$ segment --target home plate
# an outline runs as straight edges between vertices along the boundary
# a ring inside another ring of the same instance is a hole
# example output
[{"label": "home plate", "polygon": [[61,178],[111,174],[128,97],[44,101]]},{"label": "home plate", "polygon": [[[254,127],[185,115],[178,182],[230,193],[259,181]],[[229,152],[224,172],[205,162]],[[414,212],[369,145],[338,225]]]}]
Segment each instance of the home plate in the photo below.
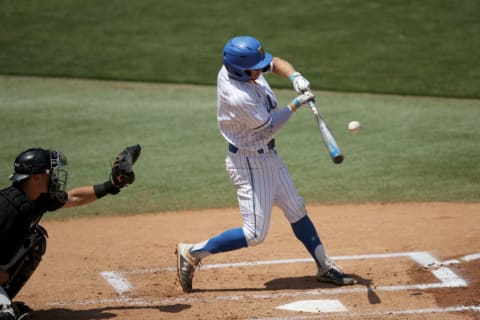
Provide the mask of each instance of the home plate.
[{"label": "home plate", "polygon": [[310,312],[314,313],[327,312],[343,312],[348,310],[339,300],[301,300],[295,302],[283,305],[277,307],[277,309],[280,309],[294,311]]}]

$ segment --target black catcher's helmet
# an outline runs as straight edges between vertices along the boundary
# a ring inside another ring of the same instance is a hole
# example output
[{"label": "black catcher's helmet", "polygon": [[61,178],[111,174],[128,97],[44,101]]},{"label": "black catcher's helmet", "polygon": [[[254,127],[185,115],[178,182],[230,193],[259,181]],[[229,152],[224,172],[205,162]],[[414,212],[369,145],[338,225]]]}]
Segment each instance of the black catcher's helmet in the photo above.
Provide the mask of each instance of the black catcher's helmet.
[{"label": "black catcher's helmet", "polygon": [[29,177],[34,174],[44,173],[48,173],[51,168],[50,154],[49,150],[45,150],[40,148],[32,148],[24,151],[15,159],[14,166],[14,172],[9,176],[9,180],[17,182],[25,179]]},{"label": "black catcher's helmet", "polygon": [[19,182],[35,174],[43,173],[50,174],[51,179],[49,187],[52,196],[58,196],[65,191],[68,173],[63,167],[67,165],[67,159],[61,152],[57,151],[39,148],[31,148],[24,151],[15,159],[14,166],[14,172],[9,177],[10,180],[14,182]]}]

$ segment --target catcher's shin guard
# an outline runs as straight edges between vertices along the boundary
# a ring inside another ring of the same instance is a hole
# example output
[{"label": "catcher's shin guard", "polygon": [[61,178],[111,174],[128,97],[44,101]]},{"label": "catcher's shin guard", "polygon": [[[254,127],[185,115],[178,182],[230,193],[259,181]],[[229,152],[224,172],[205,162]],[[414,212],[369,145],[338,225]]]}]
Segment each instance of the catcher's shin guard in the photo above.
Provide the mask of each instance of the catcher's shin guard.
[{"label": "catcher's shin guard", "polygon": [[32,230],[32,232],[27,239],[26,243],[12,260],[7,270],[10,276],[10,278],[7,283],[3,286],[10,299],[13,299],[26,283],[38,266],[42,259],[42,257],[46,251],[46,244],[47,232],[41,225],[36,225]]}]

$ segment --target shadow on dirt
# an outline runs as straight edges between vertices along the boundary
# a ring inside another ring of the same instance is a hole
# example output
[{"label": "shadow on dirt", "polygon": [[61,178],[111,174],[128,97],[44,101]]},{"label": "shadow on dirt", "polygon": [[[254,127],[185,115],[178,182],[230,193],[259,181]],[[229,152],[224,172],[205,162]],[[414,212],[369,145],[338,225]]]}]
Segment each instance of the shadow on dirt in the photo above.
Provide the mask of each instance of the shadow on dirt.
[{"label": "shadow on dirt", "polygon": [[[286,290],[290,289],[297,290],[301,290],[329,288],[334,288],[339,286],[335,286],[337,285],[321,282],[320,282],[313,276],[305,276],[307,277],[287,278],[283,278],[275,279],[271,281],[265,283],[266,287],[265,290]],[[381,300],[372,287],[373,279],[367,279],[355,274],[351,274],[352,278],[356,281],[356,286],[364,285],[367,289],[367,297],[370,304],[380,304]]]},{"label": "shadow on dirt", "polygon": [[[198,289],[193,290],[193,292],[231,292],[248,291],[252,292],[267,291],[294,290],[310,290],[319,289],[338,288],[338,285],[318,281],[316,277],[312,276],[308,276],[304,277],[294,277],[274,279],[265,283],[265,288],[243,288],[221,289],[210,289],[206,290]],[[382,301],[375,291],[376,290],[372,287],[373,279],[367,279],[355,274],[351,274],[352,278],[357,282],[354,286],[365,286],[367,290],[367,299],[370,304],[377,304],[382,303]]]},{"label": "shadow on dirt", "polygon": [[173,304],[172,305],[150,306],[115,306],[92,309],[82,310],[61,309],[57,308],[58,309],[38,310],[33,312],[31,318],[33,320],[37,319],[48,320],[57,320],[61,319],[76,320],[91,320],[112,319],[118,316],[115,311],[145,309],[154,309],[164,313],[178,313],[191,307],[189,304]]},{"label": "shadow on dirt", "polygon": [[358,284],[363,285],[367,288],[367,297],[370,304],[378,304],[382,303],[380,298],[372,287],[373,282],[372,279],[369,279],[363,278],[357,275],[352,275],[352,276]]},{"label": "shadow on dirt", "polygon": [[193,289],[192,293],[193,292],[199,293],[204,292],[257,292],[272,291],[293,289],[298,290],[303,290],[336,287],[332,283],[332,285],[325,283],[318,282],[315,277],[311,276],[306,276],[304,277],[296,277],[280,278],[274,279],[265,283],[265,287],[249,287],[235,288],[201,289]]},{"label": "shadow on dirt", "polygon": [[331,288],[336,287],[336,285],[318,281],[315,276],[305,276],[303,277],[294,277],[280,278],[274,279],[265,283],[265,290],[289,290],[287,289],[302,290],[314,289]]},{"label": "shadow on dirt", "polygon": [[[302,277],[291,277],[274,279],[265,283],[265,287],[253,287],[210,289],[194,289],[193,292],[201,293],[202,292],[261,292],[270,291],[293,290],[308,290],[321,289],[338,288],[337,285],[318,281],[315,276],[306,276]],[[353,274],[351,275],[357,283],[355,286],[365,286],[367,289],[367,297],[370,304],[377,304],[381,303],[381,300],[372,287],[372,280],[364,278],[358,275]]]}]

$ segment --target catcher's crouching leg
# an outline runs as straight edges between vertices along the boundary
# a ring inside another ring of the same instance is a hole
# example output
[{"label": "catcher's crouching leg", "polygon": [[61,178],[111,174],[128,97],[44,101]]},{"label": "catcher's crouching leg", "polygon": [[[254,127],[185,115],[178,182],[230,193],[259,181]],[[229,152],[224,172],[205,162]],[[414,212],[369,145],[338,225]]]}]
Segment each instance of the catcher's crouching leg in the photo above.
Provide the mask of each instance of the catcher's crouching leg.
[{"label": "catcher's crouching leg", "polygon": [[42,259],[42,258],[46,251],[46,239],[48,235],[46,230],[42,226],[38,225],[33,228],[33,229],[26,242],[15,257],[7,271],[9,273],[10,277],[7,283],[3,286],[10,299],[13,299],[26,283],[38,266]]}]

